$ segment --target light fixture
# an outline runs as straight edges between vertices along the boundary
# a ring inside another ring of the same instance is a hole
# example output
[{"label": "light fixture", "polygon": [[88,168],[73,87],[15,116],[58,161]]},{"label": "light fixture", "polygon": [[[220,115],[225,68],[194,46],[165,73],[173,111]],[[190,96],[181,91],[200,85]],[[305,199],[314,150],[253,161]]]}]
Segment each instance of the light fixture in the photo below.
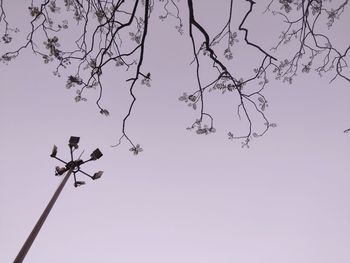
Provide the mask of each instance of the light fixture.
[{"label": "light fixture", "polygon": [[74,184],[75,187],[77,187],[85,184],[85,181],[76,181]]},{"label": "light fixture", "polygon": [[57,146],[55,145],[54,144],[51,155],[49,156],[53,157],[56,157],[57,153]]},{"label": "light fixture", "polygon": [[92,177],[93,180],[99,179],[102,175],[103,173],[103,171],[99,171],[95,173]]},{"label": "light fixture", "polygon": [[91,158],[91,160],[95,160],[100,159],[103,155],[99,149],[98,148],[96,149],[92,152],[90,156]]},{"label": "light fixture", "polygon": [[78,145],[80,138],[81,137],[71,136],[69,140],[69,147],[72,148],[76,148],[74,149],[78,148]]}]

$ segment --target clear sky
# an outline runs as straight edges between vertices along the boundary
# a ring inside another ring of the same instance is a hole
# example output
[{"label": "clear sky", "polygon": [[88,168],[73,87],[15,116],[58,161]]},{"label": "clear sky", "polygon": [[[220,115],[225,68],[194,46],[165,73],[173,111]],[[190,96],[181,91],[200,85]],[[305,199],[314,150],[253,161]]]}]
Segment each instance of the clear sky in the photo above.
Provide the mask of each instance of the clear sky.
[{"label": "clear sky", "polygon": [[[68,153],[67,141],[71,135],[81,136],[79,154],[83,149],[85,158],[98,146],[104,154],[103,158],[83,168],[88,172],[105,171],[101,180],[87,182],[85,186],[74,188],[71,179],[67,184],[26,258],[26,262],[57,262],[190,263],[258,263],[330,263],[348,263],[350,259],[350,164],[349,160],[350,136],[341,132],[350,126],[350,86],[339,79],[329,85],[329,77],[320,78],[315,74],[299,75],[292,86],[273,81],[265,93],[269,101],[268,118],[278,125],[261,138],[254,140],[249,149],[242,149],[239,141],[227,141],[227,131],[237,125],[234,108],[227,106],[228,99],[224,96],[214,96],[212,104],[217,120],[217,133],[205,137],[185,130],[196,117],[196,112],[177,101],[180,94],[195,85],[194,68],[189,65],[191,58],[191,45],[186,35],[181,37],[167,20],[160,23],[155,15],[151,25],[144,67],[153,74],[152,87],[138,85],[135,90],[138,100],[127,130],[145,150],[137,156],[133,156],[126,143],[116,148],[109,147],[120,137],[121,121],[126,112],[129,98],[125,84],[112,75],[106,77],[106,90],[104,102],[112,114],[107,118],[100,115],[94,104],[97,92],[90,91],[87,102],[74,103],[74,90],[66,90],[64,78],[60,79],[52,75],[53,66],[44,64],[41,59],[28,51],[7,66],[1,64],[0,111],[1,134],[0,139],[0,262],[12,262],[61,180],[54,175],[54,167],[59,164],[48,156],[54,143],[58,146],[58,156],[67,159]],[[202,17],[210,11],[220,12],[207,4],[200,8]],[[349,42],[348,35],[340,33],[336,40]],[[27,12],[26,5],[16,3],[19,12]],[[252,28],[259,25],[257,17],[248,23]],[[348,11],[342,18],[350,19]]]}]

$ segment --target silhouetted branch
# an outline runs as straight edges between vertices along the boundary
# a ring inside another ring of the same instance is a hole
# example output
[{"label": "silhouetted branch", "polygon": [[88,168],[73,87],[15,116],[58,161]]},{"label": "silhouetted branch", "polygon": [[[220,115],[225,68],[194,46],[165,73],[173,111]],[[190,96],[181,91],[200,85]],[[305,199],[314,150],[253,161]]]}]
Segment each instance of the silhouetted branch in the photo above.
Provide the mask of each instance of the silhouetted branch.
[{"label": "silhouetted branch", "polygon": [[[2,55],[0,60],[6,64],[20,55],[23,50],[28,48],[41,57],[45,63],[55,63],[54,75],[60,77],[64,69],[72,69],[67,76],[66,89],[76,89],[75,102],[86,101],[85,93],[96,88],[98,92],[95,102],[100,113],[106,116],[110,114],[103,104],[105,86],[103,73],[109,68],[115,66],[118,73],[120,69],[132,70],[133,77],[126,80],[129,90],[131,101],[122,122],[121,135],[116,146],[126,139],[135,155],[143,150],[128,134],[127,129],[129,119],[137,102],[135,91],[137,84],[151,86],[151,74],[142,69],[147,45],[147,34],[152,28],[149,19],[157,3],[161,10],[160,20],[172,23],[169,18],[173,19],[176,29],[181,35],[185,35],[187,29],[193,52],[193,63],[195,67],[196,87],[191,93],[185,92],[178,98],[194,110],[198,110],[199,115],[188,129],[195,130],[197,134],[209,134],[215,132],[213,114],[207,111],[211,93],[218,92],[225,94],[231,93],[238,102],[233,108],[231,114],[237,114],[240,120],[246,123],[246,132],[228,131],[228,139],[242,139],[242,147],[248,147],[252,139],[265,135],[268,130],[277,126],[268,120],[266,113],[269,102],[263,93],[271,77],[290,83],[298,73],[309,73],[312,69],[321,75],[332,73],[331,81],[339,77],[350,82],[348,63],[350,45],[340,48],[329,34],[336,21],[340,19],[348,5],[349,0],[334,1],[310,0],[269,0],[266,4],[265,15],[272,15],[279,24],[280,20],[286,25],[272,48],[267,50],[253,37],[246,23],[248,19],[257,15],[254,6],[256,2],[247,0],[241,3],[248,3],[247,10],[238,23],[234,25],[233,16],[235,9],[233,0],[227,2],[227,12],[219,15],[225,19],[223,25],[216,34],[209,34],[205,25],[214,21],[199,21],[192,0],[188,0],[182,8],[180,0],[136,0],[132,1],[118,0],[66,0],[61,3],[55,0],[44,0],[37,4],[33,0],[28,8],[31,19],[29,32],[23,43]],[[243,76],[232,65],[238,43],[254,53],[253,59],[248,60],[253,63],[252,70]],[[10,44],[18,28],[13,29],[10,25],[6,11],[5,0],[0,0],[0,28],[2,36],[1,41],[5,44]],[[264,33],[272,40],[276,35],[272,27]],[[278,52],[288,46],[288,51],[277,62]],[[215,74],[208,82],[208,63]],[[73,27],[75,39],[66,36]],[[183,17],[183,8],[188,9],[188,18]],[[321,25],[326,19],[327,30],[323,30]]]}]

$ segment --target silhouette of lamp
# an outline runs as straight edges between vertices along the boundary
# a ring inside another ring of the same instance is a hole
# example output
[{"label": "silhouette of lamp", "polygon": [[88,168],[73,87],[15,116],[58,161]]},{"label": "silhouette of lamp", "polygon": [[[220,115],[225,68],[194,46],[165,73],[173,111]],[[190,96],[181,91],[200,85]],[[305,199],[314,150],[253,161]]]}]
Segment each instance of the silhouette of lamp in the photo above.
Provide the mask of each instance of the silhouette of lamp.
[{"label": "silhouette of lamp", "polygon": [[55,176],[60,176],[66,173],[54,194],[40,217],[21,249],[14,261],[14,263],[18,263],[23,262],[24,259],[35,239],[46,219],[64,187],[70,176],[73,172],[74,180],[74,186],[77,187],[85,184],[85,181],[78,181],[76,178],[76,174],[80,172],[93,180],[99,179],[102,175],[104,171],[99,171],[91,175],[81,170],[80,166],[88,162],[93,161],[100,159],[103,155],[98,148],[93,151],[90,156],[90,159],[84,161],[79,158],[76,160],[74,160],[73,154],[76,149],[78,149],[79,137],[71,136],[68,145],[70,149],[70,155],[71,159],[68,163],[57,157],[57,147],[55,144],[52,150],[51,157],[56,159],[65,164],[65,166],[63,167],[56,166],[55,171]]}]

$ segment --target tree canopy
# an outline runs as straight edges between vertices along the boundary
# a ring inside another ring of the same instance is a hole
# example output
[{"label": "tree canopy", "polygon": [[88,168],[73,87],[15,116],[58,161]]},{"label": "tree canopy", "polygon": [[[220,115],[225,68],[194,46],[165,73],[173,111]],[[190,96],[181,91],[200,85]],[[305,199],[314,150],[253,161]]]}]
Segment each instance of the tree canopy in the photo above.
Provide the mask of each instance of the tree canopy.
[{"label": "tree canopy", "polygon": [[[95,104],[102,115],[109,116],[108,105],[102,104],[105,89],[110,89],[111,84],[104,81],[105,72],[112,67],[116,71],[115,78],[124,78],[122,71],[132,72],[132,77],[125,79],[125,85],[128,89],[132,99],[126,114],[123,119],[121,134],[115,145],[119,145],[124,140],[130,143],[132,152],[136,155],[143,150],[128,133],[128,120],[133,113],[133,109],[138,100],[134,90],[140,85],[151,86],[153,78],[158,78],[157,72],[150,72],[144,65],[147,51],[153,47],[148,44],[148,33],[156,31],[155,24],[167,21],[170,29],[177,31],[179,38],[187,38],[192,47],[192,55],[187,66],[195,68],[196,87],[179,94],[178,100],[197,112],[197,118],[187,127],[200,135],[215,133],[215,118],[206,107],[208,99],[215,93],[234,96],[234,109],[231,114],[236,114],[246,125],[245,131],[227,131],[228,139],[240,139],[243,147],[248,147],[252,139],[260,137],[276,126],[267,117],[268,99],[263,93],[272,78],[292,84],[295,77],[300,74],[305,78],[312,72],[326,76],[331,82],[338,78],[350,83],[350,77],[348,65],[350,45],[338,40],[339,34],[344,14],[348,7],[348,0],[335,1],[329,0],[272,0],[255,2],[251,0],[239,1],[227,0],[216,3],[225,6],[226,13],[215,14],[208,10],[205,19],[196,15],[202,1],[184,0],[113,0],[99,1],[95,0],[31,1],[27,15],[31,17],[29,31],[24,39],[14,40],[22,28],[17,27],[12,14],[8,14],[6,0],[0,0],[0,17],[1,43],[6,46],[7,52],[1,55],[1,61],[6,64],[18,57],[24,49],[31,49],[33,53],[40,56],[44,63],[54,68],[54,75],[66,78],[66,89],[75,89],[74,98],[76,102],[86,101],[88,90],[94,89],[99,94]],[[256,23],[264,17],[268,17],[276,26],[267,26],[260,40],[254,36],[248,20],[255,19]],[[208,23],[216,23],[218,15],[223,22],[217,32],[212,32],[207,29]],[[245,63],[247,59],[255,61],[243,75],[237,68]],[[252,50],[249,58],[237,56],[242,48]],[[267,45],[264,39],[268,39],[272,46]]]}]

